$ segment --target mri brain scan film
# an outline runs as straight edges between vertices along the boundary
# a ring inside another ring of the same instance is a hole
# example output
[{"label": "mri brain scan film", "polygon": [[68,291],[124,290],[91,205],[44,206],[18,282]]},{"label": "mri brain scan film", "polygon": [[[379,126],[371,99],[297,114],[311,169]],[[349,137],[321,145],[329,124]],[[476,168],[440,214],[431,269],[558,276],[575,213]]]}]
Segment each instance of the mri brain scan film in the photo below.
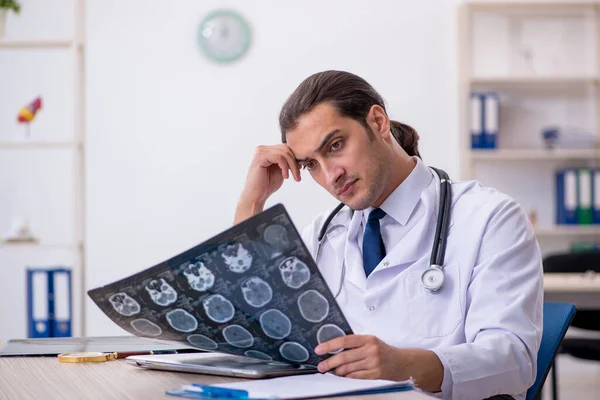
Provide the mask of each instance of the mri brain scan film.
[{"label": "mri brain scan film", "polygon": [[143,336],[149,336],[154,337],[158,336],[162,333],[162,329],[154,323],[146,319],[136,319],[131,322],[131,326]]},{"label": "mri brain scan film", "polygon": [[89,296],[108,317],[131,334],[173,341],[205,350],[221,352],[276,362],[297,363],[314,366],[331,355],[316,355],[313,350],[318,344],[343,335],[353,334],[351,329],[306,247],[283,206],[277,205],[168,260],[118,281],[89,291]]},{"label": "mri brain scan film", "polygon": [[258,277],[249,277],[241,286],[241,288],[244,298],[248,304],[256,308],[262,307],[266,305],[271,301],[273,292],[271,288],[267,282]]},{"label": "mri brain scan film", "polygon": [[215,350],[218,348],[218,344],[213,340],[206,336],[199,334],[192,334],[187,337],[188,342],[192,345],[199,348],[207,350]]}]

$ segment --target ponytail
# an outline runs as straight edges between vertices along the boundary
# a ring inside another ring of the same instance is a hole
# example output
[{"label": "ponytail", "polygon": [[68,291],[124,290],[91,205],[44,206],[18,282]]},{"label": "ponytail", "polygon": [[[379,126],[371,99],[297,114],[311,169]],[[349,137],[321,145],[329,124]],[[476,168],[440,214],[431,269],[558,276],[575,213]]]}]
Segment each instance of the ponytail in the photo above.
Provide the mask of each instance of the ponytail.
[{"label": "ponytail", "polygon": [[391,130],[392,134],[397,141],[409,156],[415,156],[421,158],[418,149],[418,144],[419,136],[415,130],[411,126],[395,121],[391,120]]}]

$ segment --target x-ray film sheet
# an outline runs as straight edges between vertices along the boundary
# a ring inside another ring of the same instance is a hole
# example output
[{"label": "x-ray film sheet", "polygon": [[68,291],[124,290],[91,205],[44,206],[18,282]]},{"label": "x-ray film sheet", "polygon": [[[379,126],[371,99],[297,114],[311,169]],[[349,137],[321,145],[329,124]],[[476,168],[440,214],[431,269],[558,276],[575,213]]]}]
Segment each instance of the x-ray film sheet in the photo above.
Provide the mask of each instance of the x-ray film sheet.
[{"label": "x-ray film sheet", "polygon": [[276,205],[205,242],[162,263],[119,281],[88,291],[89,295],[108,317],[128,332],[139,336],[174,340],[202,349],[278,361],[314,365],[330,355],[318,356],[313,351],[318,344],[336,337],[353,333],[292,222],[283,205]]}]

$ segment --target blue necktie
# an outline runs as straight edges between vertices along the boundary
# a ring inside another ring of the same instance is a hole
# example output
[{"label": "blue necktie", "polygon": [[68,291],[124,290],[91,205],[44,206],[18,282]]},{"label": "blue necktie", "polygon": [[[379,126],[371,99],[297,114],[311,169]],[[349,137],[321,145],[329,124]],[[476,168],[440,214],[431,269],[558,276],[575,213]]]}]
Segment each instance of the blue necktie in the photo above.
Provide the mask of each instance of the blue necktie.
[{"label": "blue necktie", "polygon": [[385,249],[380,230],[380,224],[379,220],[387,214],[383,210],[376,208],[371,211],[368,218],[363,238],[363,246],[362,250],[363,258],[363,265],[367,278],[385,256]]}]

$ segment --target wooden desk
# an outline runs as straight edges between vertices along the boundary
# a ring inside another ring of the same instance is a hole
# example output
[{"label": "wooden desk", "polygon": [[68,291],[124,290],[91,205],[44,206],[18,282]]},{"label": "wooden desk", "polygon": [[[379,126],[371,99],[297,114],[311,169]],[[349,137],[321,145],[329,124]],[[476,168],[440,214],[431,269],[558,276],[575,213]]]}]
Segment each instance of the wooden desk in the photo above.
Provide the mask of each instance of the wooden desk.
[{"label": "wooden desk", "polygon": [[550,274],[544,274],[544,293],[545,301],[562,301],[575,303],[578,309],[600,309],[600,274],[587,275],[578,273],[552,273]]},{"label": "wooden desk", "polygon": [[[57,357],[0,357],[0,399],[79,399],[136,399],[179,399],[165,394],[165,390],[178,388],[184,384],[196,383],[209,384],[238,381],[241,379],[195,374],[145,370],[129,365],[123,359],[101,363],[81,363],[71,364],[58,362]],[[415,391],[409,391],[376,395],[343,397],[344,400],[414,400],[433,399],[429,396]]]}]

